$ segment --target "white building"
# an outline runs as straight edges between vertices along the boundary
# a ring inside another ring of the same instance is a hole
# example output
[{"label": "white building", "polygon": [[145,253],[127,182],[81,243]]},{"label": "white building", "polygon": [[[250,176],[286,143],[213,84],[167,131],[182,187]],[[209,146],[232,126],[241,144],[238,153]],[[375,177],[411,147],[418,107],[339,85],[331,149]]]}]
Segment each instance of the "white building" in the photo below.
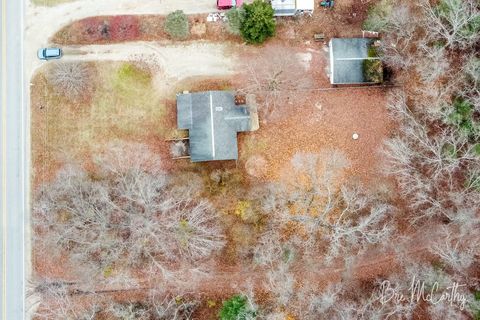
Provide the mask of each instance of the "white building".
[{"label": "white building", "polygon": [[293,16],[297,14],[308,13],[313,13],[315,4],[315,0],[271,0],[271,5],[275,12],[274,15],[277,16]]}]

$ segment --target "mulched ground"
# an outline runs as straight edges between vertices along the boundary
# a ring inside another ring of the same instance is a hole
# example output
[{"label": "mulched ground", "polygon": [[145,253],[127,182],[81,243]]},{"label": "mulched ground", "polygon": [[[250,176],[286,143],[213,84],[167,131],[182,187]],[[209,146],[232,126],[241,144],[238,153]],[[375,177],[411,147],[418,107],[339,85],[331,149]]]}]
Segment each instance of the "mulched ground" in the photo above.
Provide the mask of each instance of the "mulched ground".
[{"label": "mulched ground", "polygon": [[[281,177],[293,155],[301,152],[316,153],[330,149],[337,149],[345,152],[352,164],[350,172],[351,176],[358,178],[364,182],[372,182],[383,178],[380,169],[381,156],[379,152],[383,141],[388,135],[391,128],[385,106],[385,93],[383,89],[365,89],[354,89],[336,90],[310,93],[308,102],[301,106],[297,106],[292,114],[277,122],[263,124],[257,132],[241,135],[240,140],[244,140],[248,137],[264,141],[268,147],[259,154],[268,161],[268,170],[267,179],[275,180]],[[361,137],[357,140],[353,140],[351,135],[355,132]]]}]

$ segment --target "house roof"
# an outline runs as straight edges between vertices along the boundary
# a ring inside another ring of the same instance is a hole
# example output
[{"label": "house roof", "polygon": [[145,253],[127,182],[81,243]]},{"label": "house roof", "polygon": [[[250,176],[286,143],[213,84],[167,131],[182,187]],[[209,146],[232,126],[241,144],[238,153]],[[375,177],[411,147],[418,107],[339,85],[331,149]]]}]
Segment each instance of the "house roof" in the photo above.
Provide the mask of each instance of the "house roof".
[{"label": "house roof", "polygon": [[348,84],[363,83],[367,82],[364,76],[363,67],[363,63],[366,58],[368,58],[368,48],[373,41],[372,39],[360,38],[335,38],[330,40],[330,80],[332,84]]},{"label": "house roof", "polygon": [[189,129],[190,151],[191,161],[195,162],[217,160],[238,160],[237,132],[249,131],[252,130],[252,123],[249,110],[246,105],[235,105],[235,98],[233,92],[225,91],[210,91],[204,92],[181,94],[177,94],[177,124],[179,129]]}]

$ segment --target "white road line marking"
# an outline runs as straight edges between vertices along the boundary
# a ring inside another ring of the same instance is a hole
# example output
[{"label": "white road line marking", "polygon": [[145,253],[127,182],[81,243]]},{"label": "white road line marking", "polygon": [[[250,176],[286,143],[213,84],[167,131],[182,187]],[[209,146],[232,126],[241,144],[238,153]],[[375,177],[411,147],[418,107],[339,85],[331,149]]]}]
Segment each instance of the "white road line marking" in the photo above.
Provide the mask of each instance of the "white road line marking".
[{"label": "white road line marking", "polygon": [[334,68],[333,51],[333,43],[331,39],[329,43],[329,47],[330,65],[330,83],[333,84],[334,82]]},{"label": "white road line marking", "polygon": [[213,101],[212,94],[210,91],[210,107],[211,125],[212,145],[212,155],[214,159],[215,157],[215,141],[214,128],[214,124],[213,107]]},{"label": "white road line marking", "polygon": [[248,119],[251,117],[249,116],[235,116],[231,117],[225,117],[225,120],[229,120],[242,119]]},{"label": "white road line marking", "polygon": [[6,151],[6,114],[7,92],[7,65],[6,56],[7,52],[6,47],[6,39],[7,35],[6,30],[6,0],[2,0],[2,78],[1,88],[2,86],[2,228],[3,232],[2,251],[3,264],[2,267],[2,319],[6,319],[6,307],[7,309],[6,300],[6,279],[7,281],[6,272],[7,263],[6,262],[7,254],[6,256],[7,240],[7,212],[6,199],[7,201],[6,192]]},{"label": "white road line marking", "polygon": [[[22,174],[21,172],[22,180],[22,203],[21,205],[23,210],[22,217],[22,273],[23,277],[22,288],[22,307],[23,311],[22,318],[25,319],[26,313],[26,283],[27,279],[26,270],[26,251],[30,252],[30,247],[26,248],[25,236],[26,236],[25,227],[30,228],[30,223],[26,224],[26,215],[30,215],[29,206],[29,188],[30,184],[24,182],[29,181],[30,174],[30,162],[27,161],[29,152],[27,140],[30,136],[26,134],[29,127],[30,119],[28,110],[26,110],[25,97],[26,90],[30,90],[30,87],[25,85],[24,52],[24,44],[25,40],[24,33],[24,21],[25,11],[24,9],[25,1],[21,1],[20,7],[21,9],[21,28],[20,32],[21,36],[21,49],[20,51],[22,55],[21,59],[20,76],[22,89],[21,94],[21,109],[22,145]],[[28,113],[25,115],[25,110]],[[27,260],[30,264],[30,259]]]}]

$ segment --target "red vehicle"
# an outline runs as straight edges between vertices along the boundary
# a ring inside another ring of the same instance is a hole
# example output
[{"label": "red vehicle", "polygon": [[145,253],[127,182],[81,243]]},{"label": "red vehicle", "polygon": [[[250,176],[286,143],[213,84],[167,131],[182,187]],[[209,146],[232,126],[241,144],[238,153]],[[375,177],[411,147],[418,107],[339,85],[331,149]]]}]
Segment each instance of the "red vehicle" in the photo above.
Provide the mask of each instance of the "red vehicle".
[{"label": "red vehicle", "polygon": [[217,7],[220,11],[221,10],[229,9],[233,7],[238,7],[242,6],[243,2],[243,0],[217,0]]}]

